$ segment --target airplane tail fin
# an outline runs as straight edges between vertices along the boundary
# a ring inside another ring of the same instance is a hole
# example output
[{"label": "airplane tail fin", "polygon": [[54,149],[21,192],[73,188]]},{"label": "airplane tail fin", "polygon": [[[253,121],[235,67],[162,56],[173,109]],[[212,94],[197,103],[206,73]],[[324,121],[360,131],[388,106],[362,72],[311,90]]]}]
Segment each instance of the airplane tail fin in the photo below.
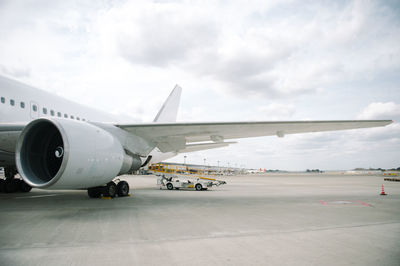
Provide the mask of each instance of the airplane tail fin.
[{"label": "airplane tail fin", "polygon": [[177,114],[179,106],[182,89],[179,85],[176,85],[175,87],[165,102],[154,119],[153,122],[159,123],[170,122],[176,122]]}]

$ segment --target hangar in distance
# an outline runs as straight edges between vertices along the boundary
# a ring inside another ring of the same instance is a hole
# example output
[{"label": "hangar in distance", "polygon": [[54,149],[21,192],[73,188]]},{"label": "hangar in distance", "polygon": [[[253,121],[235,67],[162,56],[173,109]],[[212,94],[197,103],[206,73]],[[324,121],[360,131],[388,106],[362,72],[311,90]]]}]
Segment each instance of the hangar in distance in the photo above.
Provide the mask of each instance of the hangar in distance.
[{"label": "hangar in distance", "polygon": [[[47,92],[5,77],[0,76],[0,167],[4,167],[6,179],[0,181],[4,191],[13,192],[18,190],[29,191],[31,187],[51,189],[87,189],[89,196],[96,197],[101,193],[112,197],[116,195],[125,196],[129,191],[129,185],[126,181],[112,182],[116,177],[144,167],[149,164],[159,162],[178,154],[227,146],[235,142],[225,140],[274,135],[281,137],[287,134],[353,129],[385,126],[393,122],[389,120],[351,120],[331,121],[217,122],[176,122],[177,113],[182,89],[177,85],[169,96],[153,121],[149,123],[123,123],[118,117],[83,106]],[[18,172],[23,180],[14,178]]]}]

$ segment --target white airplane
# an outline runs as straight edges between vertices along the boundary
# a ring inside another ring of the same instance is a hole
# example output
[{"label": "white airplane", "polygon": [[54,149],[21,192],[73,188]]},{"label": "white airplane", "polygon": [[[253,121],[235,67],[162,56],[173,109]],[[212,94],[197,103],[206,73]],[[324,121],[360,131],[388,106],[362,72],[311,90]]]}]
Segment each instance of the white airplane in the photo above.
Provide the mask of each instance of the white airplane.
[{"label": "white airplane", "polygon": [[[394,121],[388,120],[309,121],[253,122],[218,122],[192,123],[176,122],[176,118],[182,89],[176,85],[152,123],[123,123],[118,117],[89,108],[5,77],[0,76],[0,167],[4,167],[6,179],[0,180],[0,189],[7,192],[29,191],[31,187],[51,189],[87,189],[89,197],[97,197],[101,194],[111,196],[126,196],[129,192],[129,184],[123,180],[117,184],[113,181],[116,177],[139,169],[151,163],[159,162],[178,154],[227,146],[233,143],[224,140],[275,135],[282,137],[287,134],[365,128],[386,126]],[[15,177],[18,172],[23,180]]]}]

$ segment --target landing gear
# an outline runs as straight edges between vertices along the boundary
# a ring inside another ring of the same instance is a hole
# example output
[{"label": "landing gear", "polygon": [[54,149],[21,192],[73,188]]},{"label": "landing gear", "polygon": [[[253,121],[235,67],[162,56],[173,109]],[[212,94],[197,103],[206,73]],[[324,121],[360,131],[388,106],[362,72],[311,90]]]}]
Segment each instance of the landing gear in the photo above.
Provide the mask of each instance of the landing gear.
[{"label": "landing gear", "polygon": [[26,183],[24,182],[26,181],[21,180],[20,185],[19,183],[19,188],[21,192],[30,192],[32,188],[31,186]]},{"label": "landing gear", "polygon": [[101,193],[102,187],[94,187],[92,188],[88,188],[87,193],[88,191],[88,196],[91,198],[97,198],[101,196]]},{"label": "landing gear", "polygon": [[116,184],[115,183],[111,181],[112,182],[110,182],[105,186],[105,190],[104,190],[106,198],[107,197],[115,198],[114,197],[116,196],[117,188]]},{"label": "landing gear", "polygon": [[129,184],[125,181],[120,181],[117,186],[117,195],[120,197],[128,196],[129,194]]},{"label": "landing gear", "polygon": [[15,175],[18,173],[15,167],[5,167],[4,170],[5,178],[8,179],[14,179]]},{"label": "landing gear", "polygon": [[30,186],[23,180],[15,177],[18,172],[17,172],[16,168],[10,167],[6,167],[4,170],[6,179],[0,179],[0,192],[10,193],[21,192],[28,192],[33,188]]},{"label": "landing gear", "polygon": [[101,196],[114,198],[116,196],[121,197],[128,196],[129,194],[129,184],[125,181],[119,181],[117,185],[116,183],[112,181],[103,186],[96,187],[90,188],[88,188],[88,196],[91,198],[96,198],[101,197]]},{"label": "landing gear", "polygon": [[4,191],[7,193],[13,193],[18,191],[19,187],[19,181],[20,180],[12,178],[14,179],[6,179],[5,182],[5,187]]}]

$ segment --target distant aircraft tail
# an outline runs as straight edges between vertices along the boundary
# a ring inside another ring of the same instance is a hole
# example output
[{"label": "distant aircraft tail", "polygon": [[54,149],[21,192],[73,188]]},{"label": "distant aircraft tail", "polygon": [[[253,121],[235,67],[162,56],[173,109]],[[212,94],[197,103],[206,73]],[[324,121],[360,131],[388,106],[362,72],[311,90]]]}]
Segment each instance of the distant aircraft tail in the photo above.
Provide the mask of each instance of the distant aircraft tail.
[{"label": "distant aircraft tail", "polygon": [[176,122],[178,109],[179,107],[182,88],[178,85],[177,84],[163,105],[154,119],[153,122],[158,123],[172,122]]}]

